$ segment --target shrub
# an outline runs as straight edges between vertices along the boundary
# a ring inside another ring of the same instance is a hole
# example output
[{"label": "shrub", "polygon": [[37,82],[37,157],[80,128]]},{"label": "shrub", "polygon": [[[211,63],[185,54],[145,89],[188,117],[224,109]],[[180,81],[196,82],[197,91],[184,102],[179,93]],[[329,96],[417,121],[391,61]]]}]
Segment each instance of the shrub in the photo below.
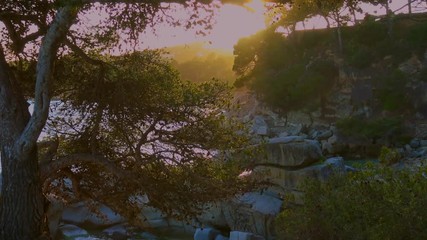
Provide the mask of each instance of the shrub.
[{"label": "shrub", "polygon": [[396,70],[388,75],[381,77],[377,79],[378,89],[376,95],[380,101],[383,109],[389,111],[395,111],[409,108],[408,107],[409,103],[408,99],[406,95],[406,84],[408,81],[408,77],[404,73],[399,70]]},{"label": "shrub", "polygon": [[393,149],[386,147],[382,147],[380,152],[379,161],[381,164],[386,166],[391,165],[398,162],[401,158],[401,156],[399,152],[395,149]]},{"label": "shrub", "polygon": [[398,118],[385,118],[373,119],[369,120],[356,118],[344,118],[337,121],[336,125],[340,134],[344,135],[344,136],[359,140],[369,140],[374,141],[377,139],[386,137],[387,138],[395,139],[399,138],[402,132],[402,121]]},{"label": "shrub", "polygon": [[280,239],[427,239],[427,206],[427,180],[424,176],[427,168],[421,168],[414,171],[405,170],[397,171],[387,167],[375,168],[371,167],[362,171],[331,177],[326,183],[312,180],[307,181],[302,188],[305,193],[304,198],[304,205],[300,206],[288,205],[276,219],[276,229]]}]

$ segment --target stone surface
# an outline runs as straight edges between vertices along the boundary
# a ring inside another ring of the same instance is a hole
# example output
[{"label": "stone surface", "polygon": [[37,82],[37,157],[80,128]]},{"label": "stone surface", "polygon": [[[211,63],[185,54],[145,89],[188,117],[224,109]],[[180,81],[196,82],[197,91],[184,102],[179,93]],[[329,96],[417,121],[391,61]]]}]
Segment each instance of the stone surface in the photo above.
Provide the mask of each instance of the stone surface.
[{"label": "stone surface", "polygon": [[230,236],[229,240],[265,240],[265,238],[261,236],[253,234],[254,233],[244,232],[236,231],[232,231],[231,233],[230,231]]},{"label": "stone surface", "polygon": [[220,235],[220,233],[218,230],[211,228],[197,228],[195,233],[194,236],[194,240],[215,240],[218,235]]},{"label": "stone surface", "polygon": [[[271,139],[266,146],[267,157],[264,161],[260,161],[268,164],[286,167],[300,167],[307,166],[317,161],[322,157],[322,153],[320,145],[317,141],[311,140],[302,140],[297,137],[286,137],[282,138]],[[292,141],[289,139],[297,139]]]},{"label": "stone surface", "polygon": [[296,170],[287,170],[271,166],[260,166],[255,169],[258,171],[262,171],[268,176],[267,179],[269,181],[273,184],[279,186],[283,189],[283,194],[287,191],[299,190],[302,183],[308,178],[320,180],[322,181],[327,179],[334,171],[341,173],[345,172],[345,167],[343,159],[344,158],[338,157],[327,159],[323,164],[320,164],[311,166]]},{"label": "stone surface", "polygon": [[216,240],[229,240],[229,238],[224,236],[220,234],[221,235],[217,235],[215,239]]},{"label": "stone surface", "polygon": [[412,148],[416,148],[420,147],[421,143],[420,145],[420,140],[418,139],[413,139],[410,141],[410,145]]},{"label": "stone surface", "polygon": [[275,215],[280,212],[280,209],[282,204],[282,200],[265,192],[263,193],[254,192],[252,193],[247,193],[240,197],[224,205],[224,214],[226,218],[227,224],[231,230],[237,231],[248,232],[264,236],[268,238],[274,236],[274,223]]},{"label": "stone surface", "polygon": [[59,227],[59,229],[65,237],[72,238],[80,236],[87,236],[88,234],[89,233],[85,230],[75,225],[69,224],[64,224]]},{"label": "stone surface", "polygon": [[127,232],[127,228],[126,224],[118,224],[120,225],[115,225],[103,230],[102,232],[107,234],[109,235],[118,234],[122,235],[126,235],[128,231]]},{"label": "stone surface", "polygon": [[202,214],[196,217],[197,222],[199,222],[209,226],[226,227],[226,222],[224,214],[223,215],[222,203],[212,203],[205,206],[209,209],[208,210],[203,212]]},{"label": "stone surface", "polygon": [[262,135],[267,135],[268,133],[268,126],[264,118],[265,117],[259,116],[255,116],[253,122],[252,130],[255,134]]}]

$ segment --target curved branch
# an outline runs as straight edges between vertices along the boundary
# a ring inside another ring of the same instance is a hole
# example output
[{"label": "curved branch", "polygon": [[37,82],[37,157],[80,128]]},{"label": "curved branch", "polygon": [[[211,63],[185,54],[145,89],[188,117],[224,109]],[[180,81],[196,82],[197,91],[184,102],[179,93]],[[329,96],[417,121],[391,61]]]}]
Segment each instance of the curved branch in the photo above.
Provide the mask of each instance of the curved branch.
[{"label": "curved branch", "polygon": [[102,65],[106,63],[104,61],[92,58],[85,53],[82,49],[75,44],[71,42],[71,41],[67,39],[65,42],[66,46],[67,46],[75,53],[81,57],[87,62],[94,65]]},{"label": "curved branch", "polygon": [[[40,49],[37,66],[36,86],[35,95],[34,112],[20,137],[16,142],[14,147],[16,156],[25,156],[29,154],[31,150],[35,145],[38,138],[46,122],[48,116],[50,100],[50,96],[49,91],[54,61],[56,57],[56,53],[60,44],[64,39],[78,12],[76,8],[71,6],[64,6],[58,10],[58,12],[53,22],[50,26],[45,36]],[[26,159],[24,158],[18,157],[18,159]]]},{"label": "curved branch", "polygon": [[70,167],[70,166],[84,163],[88,163],[97,165],[103,167],[107,171],[113,174],[117,177],[121,179],[131,179],[133,176],[127,172],[124,171],[119,168],[111,161],[104,157],[99,155],[85,154],[71,154],[73,155],[68,155],[41,165],[40,168],[40,175],[42,182],[48,179],[50,175],[62,169]]}]

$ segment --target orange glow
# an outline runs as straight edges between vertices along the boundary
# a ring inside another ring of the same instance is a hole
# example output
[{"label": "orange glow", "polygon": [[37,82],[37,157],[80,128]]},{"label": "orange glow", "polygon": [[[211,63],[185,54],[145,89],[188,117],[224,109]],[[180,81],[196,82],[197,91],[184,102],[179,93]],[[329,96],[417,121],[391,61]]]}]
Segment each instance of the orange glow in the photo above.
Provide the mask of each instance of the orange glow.
[{"label": "orange glow", "polygon": [[218,21],[208,39],[211,43],[211,47],[226,50],[232,50],[234,46],[240,38],[251,35],[265,28],[265,19],[264,15],[265,9],[263,2],[260,0],[255,0],[245,5],[246,8],[230,5],[226,5],[222,8],[217,20]]},{"label": "orange glow", "polygon": [[251,35],[265,28],[265,22],[264,13],[266,9],[263,2],[260,0],[254,0],[243,7],[234,5],[226,4],[221,7],[215,17],[215,22],[213,28],[207,36],[197,36],[193,30],[185,30],[180,27],[174,28],[164,25],[157,27],[156,34],[153,34],[148,31],[142,37],[142,47],[147,48],[159,48],[196,42],[202,42],[206,43],[206,47],[226,51],[232,51],[234,46],[240,38]]}]

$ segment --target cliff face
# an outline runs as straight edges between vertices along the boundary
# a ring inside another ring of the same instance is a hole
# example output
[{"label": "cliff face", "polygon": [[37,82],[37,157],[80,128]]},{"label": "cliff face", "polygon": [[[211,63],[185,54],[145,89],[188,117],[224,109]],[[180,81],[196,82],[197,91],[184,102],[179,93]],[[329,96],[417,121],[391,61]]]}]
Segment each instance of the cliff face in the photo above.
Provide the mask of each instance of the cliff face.
[{"label": "cliff face", "polygon": [[[427,50],[422,58],[414,54],[404,61],[398,64],[391,64],[391,56],[387,56],[380,61],[372,64],[369,68],[362,70],[343,65],[339,66],[339,76],[334,85],[325,97],[323,106],[302,109],[285,113],[278,113],[257,98],[256,94],[248,90],[240,91],[236,94],[236,100],[241,106],[239,116],[246,121],[252,121],[252,131],[261,138],[271,138],[289,136],[299,136],[304,138],[318,141],[321,146],[322,153],[327,156],[340,155],[351,157],[377,157],[382,146],[397,147],[404,152],[418,148],[417,143],[427,138],[427,84],[424,80],[427,72]],[[340,59],[334,61],[339,65]]]}]

